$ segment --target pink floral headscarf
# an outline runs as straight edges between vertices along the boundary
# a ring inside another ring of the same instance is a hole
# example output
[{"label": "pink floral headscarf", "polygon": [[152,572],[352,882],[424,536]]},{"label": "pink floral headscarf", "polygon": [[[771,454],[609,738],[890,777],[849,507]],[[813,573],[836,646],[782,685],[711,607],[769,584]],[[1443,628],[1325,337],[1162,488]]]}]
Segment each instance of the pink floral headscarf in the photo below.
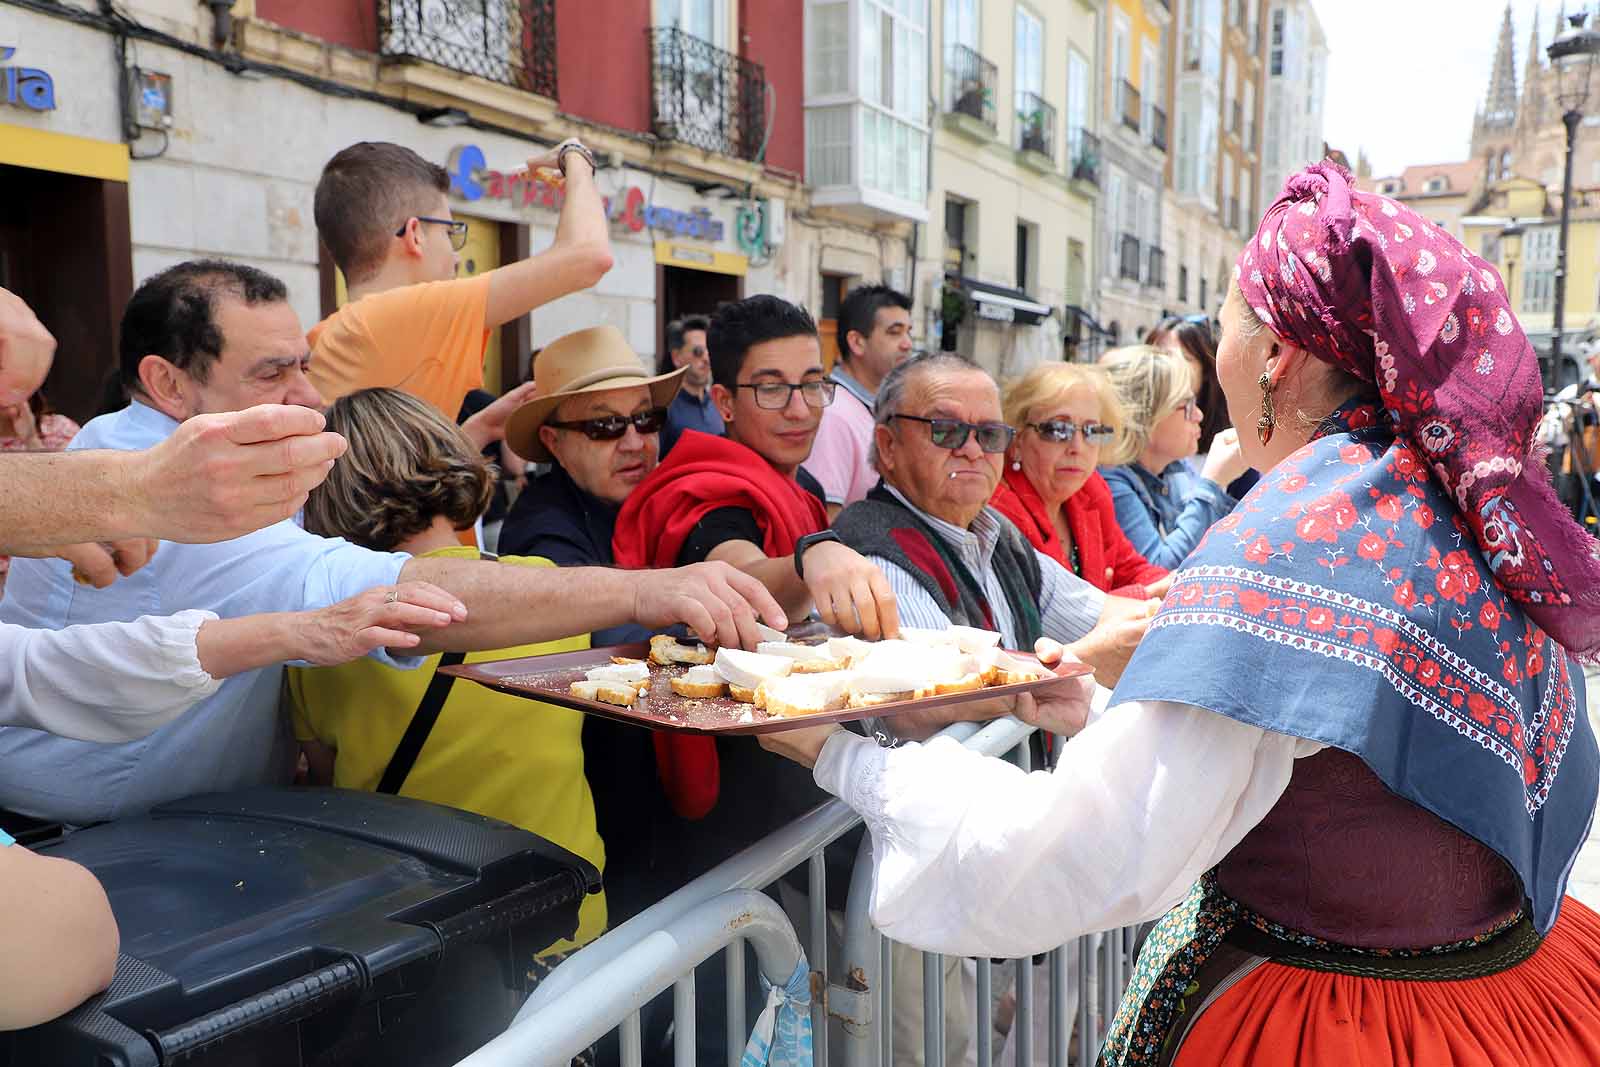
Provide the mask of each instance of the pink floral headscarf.
[{"label": "pink floral headscarf", "polygon": [[1460,509],[1498,584],[1562,645],[1586,659],[1600,657],[1600,543],[1574,522],[1553,491],[1533,436],[1542,408],[1542,382],[1537,356],[1513,314],[1497,271],[1452,236],[1390,198],[1355,190],[1348,170],[1325,161],[1291,176],[1237,260],[1234,276],[1247,304],[1276,336],[1378,387],[1382,403]]}]

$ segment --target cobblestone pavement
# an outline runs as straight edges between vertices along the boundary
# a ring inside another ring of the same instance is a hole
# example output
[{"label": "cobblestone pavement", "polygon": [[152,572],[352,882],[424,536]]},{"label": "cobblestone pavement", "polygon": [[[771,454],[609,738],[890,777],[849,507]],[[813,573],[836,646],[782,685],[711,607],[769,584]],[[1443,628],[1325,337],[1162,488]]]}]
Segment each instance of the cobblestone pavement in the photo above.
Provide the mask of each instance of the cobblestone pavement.
[{"label": "cobblestone pavement", "polygon": [[[1569,893],[1593,908],[1600,910],[1600,817],[1591,828],[1588,842],[1580,853],[1571,876],[1568,889]],[[1592,668],[1587,671],[1588,713],[1596,732],[1600,735],[1600,670]]]}]

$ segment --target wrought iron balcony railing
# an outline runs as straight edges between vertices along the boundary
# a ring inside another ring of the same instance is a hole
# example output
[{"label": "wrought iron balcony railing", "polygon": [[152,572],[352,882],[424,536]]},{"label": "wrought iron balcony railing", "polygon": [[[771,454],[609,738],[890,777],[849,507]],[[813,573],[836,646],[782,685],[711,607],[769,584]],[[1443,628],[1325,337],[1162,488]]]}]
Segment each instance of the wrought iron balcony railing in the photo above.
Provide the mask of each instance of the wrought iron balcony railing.
[{"label": "wrought iron balcony railing", "polygon": [[461,73],[474,75],[553,99],[558,97],[556,51],[555,0],[376,0],[381,56],[424,60]]},{"label": "wrought iron balcony railing", "polygon": [[1035,93],[1023,91],[1017,93],[1016,113],[1017,127],[1017,149],[1036,153],[1054,161],[1054,138],[1056,123],[1056,109]]},{"label": "wrought iron balcony railing", "polygon": [[1123,233],[1120,237],[1120,269],[1119,273],[1121,278],[1137,282],[1141,281],[1140,242],[1137,237],[1131,234]]},{"label": "wrought iron balcony railing", "polygon": [[1131,83],[1124,79],[1120,84],[1122,119],[1123,124],[1136,132],[1141,129],[1141,99],[1139,90]]},{"label": "wrought iron balcony railing", "polygon": [[995,101],[995,94],[998,78],[996,66],[975,51],[961,44],[955,44],[950,47],[946,71],[946,107],[949,112],[968,116],[986,125],[992,132],[997,128]]},{"label": "wrought iron balcony railing", "polygon": [[1098,185],[1101,148],[1098,136],[1086,129],[1080,128],[1072,131],[1070,145],[1071,177]]},{"label": "wrought iron balcony railing", "polygon": [[1159,290],[1165,290],[1165,261],[1164,252],[1160,247],[1151,245],[1148,249],[1148,268],[1145,281],[1149,287]]},{"label": "wrought iron balcony railing", "polygon": [[766,119],[766,81],[763,67],[719,48],[678,28],[653,28],[646,31],[650,45],[652,69],[652,126],[657,137],[752,161],[764,146]]},{"label": "wrought iron balcony railing", "polygon": [[1166,152],[1168,148],[1168,118],[1163,108],[1152,106],[1150,110],[1150,141],[1153,146],[1162,152]]}]

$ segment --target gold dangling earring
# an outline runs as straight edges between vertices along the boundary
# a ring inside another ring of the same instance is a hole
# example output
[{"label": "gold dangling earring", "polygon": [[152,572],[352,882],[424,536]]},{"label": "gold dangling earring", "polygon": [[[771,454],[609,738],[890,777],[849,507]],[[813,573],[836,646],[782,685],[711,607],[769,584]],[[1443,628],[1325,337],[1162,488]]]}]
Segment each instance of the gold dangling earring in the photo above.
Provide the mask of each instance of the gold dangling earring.
[{"label": "gold dangling earring", "polygon": [[1257,382],[1262,392],[1262,412],[1257,427],[1258,439],[1262,445],[1268,444],[1273,434],[1276,422],[1273,400],[1273,389],[1269,374],[1264,371]]}]

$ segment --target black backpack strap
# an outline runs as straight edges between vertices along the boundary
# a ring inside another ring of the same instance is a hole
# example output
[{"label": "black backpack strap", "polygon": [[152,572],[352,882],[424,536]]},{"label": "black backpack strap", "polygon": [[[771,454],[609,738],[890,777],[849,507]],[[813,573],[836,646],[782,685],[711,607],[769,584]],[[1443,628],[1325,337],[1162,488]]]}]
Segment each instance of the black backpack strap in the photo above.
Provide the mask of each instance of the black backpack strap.
[{"label": "black backpack strap", "polygon": [[[454,676],[443,673],[436,668],[435,672],[375,790],[381,793],[398,794],[435,725],[453,685]],[[465,653],[449,652],[441,656],[438,667],[456,666],[464,663]],[[481,552],[479,557],[490,562],[498,558],[493,554]]]},{"label": "black backpack strap", "polygon": [[[454,682],[454,676],[436,670],[378,784],[377,792],[397,795],[437,721]],[[438,667],[459,665],[464,661],[465,653],[451,652],[441,655]]]}]

